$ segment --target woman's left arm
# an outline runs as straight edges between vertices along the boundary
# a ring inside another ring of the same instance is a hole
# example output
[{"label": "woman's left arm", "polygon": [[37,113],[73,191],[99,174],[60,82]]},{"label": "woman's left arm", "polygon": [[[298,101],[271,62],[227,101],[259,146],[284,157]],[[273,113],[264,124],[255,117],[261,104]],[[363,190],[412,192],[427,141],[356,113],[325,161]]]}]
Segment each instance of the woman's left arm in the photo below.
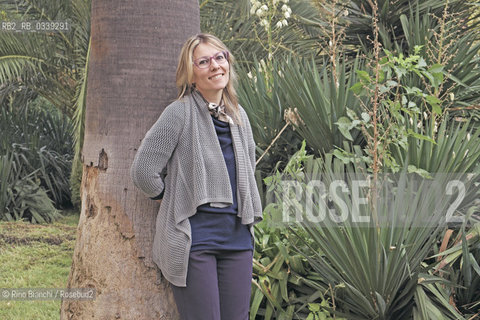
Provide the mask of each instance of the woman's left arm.
[{"label": "woman's left arm", "polygon": [[134,184],[148,196],[155,200],[159,199],[164,190],[164,184],[162,172],[166,166],[168,161],[177,145],[182,129],[185,124],[185,116],[178,104],[168,106],[163,112],[157,121],[147,133],[140,146],[136,154],[130,170],[131,176]]}]

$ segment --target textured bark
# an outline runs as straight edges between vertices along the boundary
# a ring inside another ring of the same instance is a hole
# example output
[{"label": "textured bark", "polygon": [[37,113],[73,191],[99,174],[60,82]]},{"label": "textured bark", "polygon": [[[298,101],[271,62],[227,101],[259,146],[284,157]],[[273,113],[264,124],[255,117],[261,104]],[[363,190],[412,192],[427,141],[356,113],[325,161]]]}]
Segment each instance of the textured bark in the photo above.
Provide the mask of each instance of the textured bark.
[{"label": "textured bark", "polygon": [[181,46],[186,39],[199,31],[199,8],[197,0],[100,0],[92,0],[92,41],[87,90],[87,108],[83,154],[84,170],[82,180],[82,206],[73,261],[68,283],[69,288],[95,287],[96,299],[87,301],[76,300],[62,301],[61,319],[177,319],[178,315],[168,284],[152,261],[152,244],[158,204],[148,199],[133,187],[129,174],[129,169],[140,141],[162,111],[176,97],[175,74],[177,59]]}]

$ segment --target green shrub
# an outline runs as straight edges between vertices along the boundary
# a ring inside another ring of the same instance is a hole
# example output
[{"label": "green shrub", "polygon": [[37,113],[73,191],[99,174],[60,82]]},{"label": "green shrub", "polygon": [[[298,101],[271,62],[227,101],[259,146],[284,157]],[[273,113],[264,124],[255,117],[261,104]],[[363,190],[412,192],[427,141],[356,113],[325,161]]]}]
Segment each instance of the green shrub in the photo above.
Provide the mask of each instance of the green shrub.
[{"label": "green shrub", "polygon": [[71,171],[72,147],[72,126],[70,121],[67,117],[60,114],[57,110],[52,108],[47,110],[27,106],[12,108],[3,107],[0,111],[0,130],[3,134],[0,138],[0,155],[11,153],[15,155],[13,160],[22,162],[16,164],[19,176],[23,177],[31,175],[45,191],[57,207],[69,205],[70,200],[69,176]]},{"label": "green shrub", "polygon": [[6,152],[8,153],[0,157],[0,220],[6,220],[10,221],[17,220],[26,220],[35,223],[42,223],[51,222],[59,216],[51,200],[45,191],[39,184],[35,176],[36,170],[26,176],[22,175],[24,171],[22,167],[22,155]]},{"label": "green shrub", "polygon": [[72,128],[71,121],[43,99],[26,96],[22,92],[10,97],[0,110],[0,130],[2,134],[0,138],[0,155],[1,159],[0,220],[26,220],[36,223],[52,222],[58,215],[56,208],[70,206],[70,198],[69,177],[71,169],[72,149]]}]

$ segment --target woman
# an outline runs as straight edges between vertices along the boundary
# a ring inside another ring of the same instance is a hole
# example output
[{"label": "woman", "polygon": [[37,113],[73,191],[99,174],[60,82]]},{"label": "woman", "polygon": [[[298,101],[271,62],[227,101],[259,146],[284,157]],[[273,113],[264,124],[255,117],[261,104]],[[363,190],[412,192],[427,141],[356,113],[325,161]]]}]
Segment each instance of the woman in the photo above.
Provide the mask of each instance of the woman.
[{"label": "woman", "polygon": [[179,90],[179,99],[169,105],[146,135],[137,153],[131,169],[132,178],[136,186],[154,200],[162,199],[156,222],[156,230],[153,247],[153,258],[167,280],[171,283],[176,303],[183,320],[231,320],[247,320],[251,288],[253,241],[253,225],[261,220],[262,208],[254,176],[255,166],[255,145],[249,121],[245,112],[238,104],[234,86],[236,77],[233,67],[234,57],[219,39],[209,34],[199,34],[188,39],[182,48],[177,69],[176,84]]}]

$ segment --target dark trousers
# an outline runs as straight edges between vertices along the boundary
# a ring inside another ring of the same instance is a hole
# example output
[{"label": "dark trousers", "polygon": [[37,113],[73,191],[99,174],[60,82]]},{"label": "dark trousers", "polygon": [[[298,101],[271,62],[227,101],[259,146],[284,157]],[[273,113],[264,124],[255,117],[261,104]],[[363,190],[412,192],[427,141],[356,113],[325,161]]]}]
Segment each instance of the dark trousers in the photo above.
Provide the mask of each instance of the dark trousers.
[{"label": "dark trousers", "polygon": [[238,251],[208,250],[190,252],[187,276],[186,287],[179,287],[172,285],[174,297],[182,320],[247,320],[248,318],[251,290],[252,268],[252,250]]}]

